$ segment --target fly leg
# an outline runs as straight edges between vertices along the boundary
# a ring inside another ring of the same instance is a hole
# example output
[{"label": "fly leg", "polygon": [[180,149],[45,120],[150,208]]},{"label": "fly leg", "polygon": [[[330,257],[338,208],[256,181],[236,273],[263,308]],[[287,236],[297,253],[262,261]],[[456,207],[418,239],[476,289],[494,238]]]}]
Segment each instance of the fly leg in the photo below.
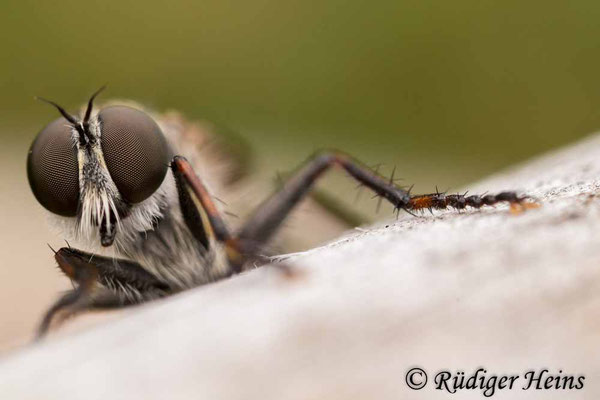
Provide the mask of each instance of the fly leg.
[{"label": "fly leg", "polygon": [[408,192],[392,184],[385,178],[375,173],[343,153],[331,151],[319,153],[311,159],[283,185],[282,189],[266,200],[254,213],[239,231],[238,236],[239,240],[250,245],[259,246],[268,241],[291,211],[310,191],[318,179],[329,169],[335,166],[341,168],[358,181],[399,208],[404,208],[410,201],[410,196]]},{"label": "fly leg", "polygon": [[[242,271],[245,264],[252,262],[263,264],[271,260],[261,254],[261,246],[250,247],[232,235],[228,229],[209,192],[204,184],[196,174],[188,161],[183,156],[175,156],[170,164],[177,186],[181,210],[188,228],[204,249],[208,252],[212,246],[211,242],[218,242],[224,247],[228,262],[228,266],[225,271],[221,271],[216,279],[227,277]],[[291,274],[290,269],[282,263],[275,264],[287,275]]]},{"label": "fly leg", "polygon": [[116,308],[139,303],[166,295],[171,292],[169,287],[139,265],[130,261],[92,255],[72,248],[62,248],[54,254],[59,267],[76,285],[75,289],[68,292],[58,299],[46,313],[37,331],[37,338],[44,336],[52,325],[58,325],[70,317],[85,310],[98,309]]},{"label": "fly leg", "polygon": [[266,200],[254,213],[239,231],[236,237],[242,243],[248,246],[260,246],[268,241],[291,211],[310,191],[319,177],[332,167],[338,167],[344,170],[357,181],[388,201],[398,210],[404,210],[410,213],[415,210],[426,209],[444,209],[448,207],[459,209],[470,207],[479,208],[485,205],[491,205],[501,202],[507,202],[512,205],[521,203],[528,198],[519,196],[514,192],[504,192],[494,195],[477,196],[449,195],[441,193],[413,196],[409,192],[395,185],[392,179],[388,179],[371,170],[346,154],[335,151],[325,151],[316,154],[304,165],[283,185],[282,189]]},{"label": "fly leg", "polygon": [[55,253],[55,258],[61,270],[75,282],[77,286],[74,290],[68,292],[58,299],[45,314],[41,323],[38,328],[36,337],[39,339],[47,333],[52,323],[60,324],[69,317],[89,307],[91,300],[91,294],[95,288],[98,274],[96,269],[90,264],[85,264],[76,259],[72,260],[64,249],[61,249]]},{"label": "fly leg", "polygon": [[180,206],[187,227],[205,250],[209,252],[212,240],[224,245],[229,263],[229,269],[223,272],[224,277],[241,272],[245,260],[236,242],[229,231],[207,188],[194,171],[190,163],[183,156],[175,156],[171,162],[171,166],[178,191]]}]

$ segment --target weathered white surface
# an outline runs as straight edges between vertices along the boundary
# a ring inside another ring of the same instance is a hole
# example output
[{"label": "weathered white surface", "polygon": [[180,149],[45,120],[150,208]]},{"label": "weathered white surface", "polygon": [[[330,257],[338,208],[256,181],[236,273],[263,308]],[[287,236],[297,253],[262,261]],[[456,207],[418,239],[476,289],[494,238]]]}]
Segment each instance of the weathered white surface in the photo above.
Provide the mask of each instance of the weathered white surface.
[{"label": "weathered white surface", "polygon": [[[472,371],[483,365],[492,374],[524,374],[527,370],[547,368],[554,374],[585,375],[585,388],[578,391],[522,391],[523,377],[512,391],[497,392],[495,398],[598,398],[600,388],[600,136],[481,183],[471,191],[518,189],[539,197],[544,207],[514,216],[505,207],[459,213],[450,211],[420,218],[405,216],[371,230],[355,232],[328,246],[291,258],[302,274],[298,279],[286,280],[273,268],[258,269],[226,281],[124,312],[123,316],[78,334],[52,339],[7,356],[0,364],[0,399],[88,399],[269,398],[276,399],[337,398],[448,398],[453,396],[433,389],[433,374],[442,369]],[[418,393],[407,388],[403,375],[411,366],[421,366],[431,375],[428,385]],[[464,390],[452,397],[483,398],[480,390]]]}]

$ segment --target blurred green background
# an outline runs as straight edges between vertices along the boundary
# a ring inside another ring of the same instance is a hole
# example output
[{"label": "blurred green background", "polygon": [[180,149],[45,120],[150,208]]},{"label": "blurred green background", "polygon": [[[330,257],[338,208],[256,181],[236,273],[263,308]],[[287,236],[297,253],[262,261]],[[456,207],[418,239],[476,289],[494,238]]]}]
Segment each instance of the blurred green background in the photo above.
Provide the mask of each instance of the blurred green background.
[{"label": "blurred green background", "polygon": [[[331,0],[318,2],[300,1],[115,1],[92,2],[65,0],[59,2],[1,0],[0,5],[0,207],[2,259],[0,298],[0,350],[30,335],[40,315],[60,290],[68,289],[68,281],[58,273],[45,242],[60,248],[63,239],[51,234],[44,223],[44,213],[29,191],[25,174],[26,150],[39,129],[59,115],[51,107],[32,100],[35,95],[50,98],[75,111],[102,83],[110,84],[102,99],[123,98],[136,100],[160,111],[177,108],[192,118],[211,120],[247,140],[255,148],[258,172],[272,178],[276,172],[292,169],[317,147],[335,147],[348,151],[369,164],[384,163],[383,172],[389,173],[394,165],[407,184],[416,183],[415,190],[456,189],[501,168],[581,137],[600,128],[600,3],[591,0],[564,2],[532,1],[398,1]],[[351,200],[354,185],[338,175],[335,193]],[[365,209],[373,210],[375,201],[364,195]]]},{"label": "blurred green background", "polygon": [[177,108],[191,117],[213,120],[247,139],[273,170],[292,168],[315,148],[327,146],[344,149],[369,163],[397,164],[401,176],[421,190],[431,190],[435,184],[456,187],[505,166],[584,135],[600,127],[600,79],[596,77],[600,64],[600,3],[592,1],[553,2],[539,1],[321,1],[154,1],[52,2],[3,0],[1,7],[0,124],[3,142],[30,142],[42,125],[57,116],[56,111],[33,100],[34,94],[54,99],[73,111],[103,82],[110,85],[103,97],[133,98],[157,109]]}]

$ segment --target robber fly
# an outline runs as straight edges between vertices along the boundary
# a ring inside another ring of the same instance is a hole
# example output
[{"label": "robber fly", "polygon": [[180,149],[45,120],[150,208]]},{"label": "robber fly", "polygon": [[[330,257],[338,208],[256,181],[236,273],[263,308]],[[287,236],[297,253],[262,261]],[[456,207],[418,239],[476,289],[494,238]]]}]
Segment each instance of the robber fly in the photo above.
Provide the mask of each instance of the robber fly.
[{"label": "robber fly", "polygon": [[[230,229],[211,191],[215,181],[223,182],[232,177],[217,166],[222,164],[213,151],[205,151],[202,160],[194,149],[212,145],[177,118],[157,116],[131,105],[110,105],[96,111],[92,104],[102,88],[91,96],[81,117],[71,115],[56,103],[42,99],[56,108],[62,116],[43,128],[32,143],[27,160],[28,179],[34,195],[41,205],[49,211],[63,235],[82,244],[82,251],[68,246],[54,252],[59,268],[74,282],[74,289],[60,297],[44,316],[37,334],[44,335],[51,326],[83,310],[116,308],[145,302],[228,277],[240,272],[261,254],[261,250],[277,231],[286,217],[311,190],[315,182],[331,167],[339,168],[399,210],[411,212],[424,209],[477,208],[503,202],[516,206],[525,204],[529,199],[514,192],[470,196],[439,193],[414,195],[345,154],[337,151],[322,151],[313,156],[282,185],[281,189],[266,200],[234,232]],[[203,165],[201,177],[194,170]]]}]

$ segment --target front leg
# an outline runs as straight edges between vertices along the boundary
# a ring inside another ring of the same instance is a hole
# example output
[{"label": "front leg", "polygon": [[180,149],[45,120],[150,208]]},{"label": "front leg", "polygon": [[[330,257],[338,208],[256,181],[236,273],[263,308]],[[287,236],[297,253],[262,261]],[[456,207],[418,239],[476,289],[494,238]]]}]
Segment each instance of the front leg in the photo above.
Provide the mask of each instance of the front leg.
[{"label": "front leg", "polygon": [[196,174],[188,161],[183,156],[175,156],[171,163],[171,167],[177,187],[181,211],[184,217],[187,227],[205,251],[211,250],[211,242],[217,242],[223,245],[226,253],[229,265],[223,267],[227,270],[221,273],[221,278],[241,272],[243,265],[251,256],[243,253],[237,241],[231,235],[206,186]]},{"label": "front leg", "polygon": [[166,295],[172,292],[169,286],[161,281],[137,264],[133,262],[94,255],[71,248],[62,248],[55,253],[55,258],[60,268],[75,284],[76,288],[62,296],[46,313],[37,331],[37,338],[44,336],[52,325],[60,324],[69,317],[86,310],[116,308],[139,303]]}]

